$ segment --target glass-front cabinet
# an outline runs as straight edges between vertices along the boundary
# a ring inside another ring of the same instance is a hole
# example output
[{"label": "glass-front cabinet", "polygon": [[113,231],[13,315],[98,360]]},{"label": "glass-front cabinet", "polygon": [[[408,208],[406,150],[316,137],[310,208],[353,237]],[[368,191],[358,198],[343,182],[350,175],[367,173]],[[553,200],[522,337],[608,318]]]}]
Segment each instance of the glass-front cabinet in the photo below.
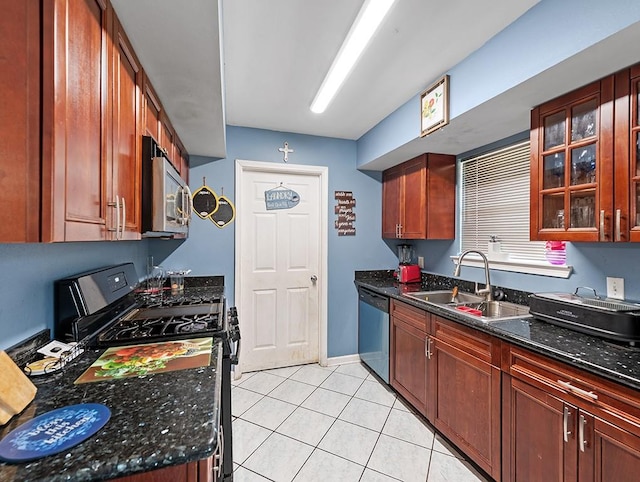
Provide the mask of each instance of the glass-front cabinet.
[{"label": "glass-front cabinet", "polygon": [[530,234],[532,240],[605,241],[612,241],[613,203],[613,114],[614,77],[611,76],[541,105],[532,111],[531,148],[532,155],[531,172],[531,207]]},{"label": "glass-front cabinet", "polygon": [[616,73],[615,136],[615,157],[616,163],[615,182],[615,212],[616,222],[614,236],[616,240],[628,240],[640,243],[640,64]]}]

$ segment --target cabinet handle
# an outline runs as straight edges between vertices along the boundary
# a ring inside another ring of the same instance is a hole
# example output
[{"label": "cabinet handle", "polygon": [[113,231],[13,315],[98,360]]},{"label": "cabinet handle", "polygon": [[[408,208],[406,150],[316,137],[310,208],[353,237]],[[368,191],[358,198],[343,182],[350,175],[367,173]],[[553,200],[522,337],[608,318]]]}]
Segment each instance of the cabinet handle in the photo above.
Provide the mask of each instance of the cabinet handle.
[{"label": "cabinet handle", "polygon": [[126,222],[126,204],[125,199],[126,198],[122,197],[122,219],[121,232],[120,239],[123,239],[124,237]]},{"label": "cabinet handle", "polygon": [[431,351],[432,344],[432,340],[429,336],[425,336],[425,356],[429,361],[432,357],[432,349]]},{"label": "cabinet handle", "polygon": [[600,214],[600,241],[605,241],[605,232],[604,228],[605,216],[605,211],[601,209]]},{"label": "cabinet handle", "polygon": [[587,423],[586,419],[583,415],[579,415],[579,447],[581,452],[585,452],[585,448],[587,444],[587,442],[585,439],[585,431],[586,423]]},{"label": "cabinet handle", "polygon": [[568,430],[568,421],[569,417],[571,414],[567,406],[564,406],[563,415],[563,438],[565,443],[569,442],[568,441],[568,438],[571,433],[572,432]]},{"label": "cabinet handle", "polygon": [[592,401],[598,401],[598,395],[592,391],[584,390],[574,386],[570,382],[566,382],[561,380],[557,380],[557,383],[561,385],[564,388],[575,394],[588,399]]},{"label": "cabinet handle", "polygon": [[402,233],[402,228],[403,228],[402,224],[399,224],[398,227],[398,237],[401,238],[402,238],[403,234]]},{"label": "cabinet handle", "polygon": [[621,210],[617,208],[616,213],[616,241],[621,241]]},{"label": "cabinet handle", "polygon": [[120,204],[119,197],[120,196],[116,195],[116,201],[114,202],[109,202],[107,205],[111,207],[115,207],[116,211],[116,227],[114,228],[109,228],[108,231],[111,232],[115,232],[116,241],[118,238],[119,240],[120,222]]}]

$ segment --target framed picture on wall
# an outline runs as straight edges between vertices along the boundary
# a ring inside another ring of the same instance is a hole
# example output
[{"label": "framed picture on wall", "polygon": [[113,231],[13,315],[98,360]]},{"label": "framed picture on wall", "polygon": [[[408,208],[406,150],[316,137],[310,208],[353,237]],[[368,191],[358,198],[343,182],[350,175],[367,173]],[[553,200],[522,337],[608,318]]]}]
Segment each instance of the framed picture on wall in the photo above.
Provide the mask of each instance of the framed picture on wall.
[{"label": "framed picture on wall", "polygon": [[436,82],[426,89],[420,96],[421,112],[421,137],[422,137],[448,124],[449,122],[449,75],[444,75],[441,79]]}]

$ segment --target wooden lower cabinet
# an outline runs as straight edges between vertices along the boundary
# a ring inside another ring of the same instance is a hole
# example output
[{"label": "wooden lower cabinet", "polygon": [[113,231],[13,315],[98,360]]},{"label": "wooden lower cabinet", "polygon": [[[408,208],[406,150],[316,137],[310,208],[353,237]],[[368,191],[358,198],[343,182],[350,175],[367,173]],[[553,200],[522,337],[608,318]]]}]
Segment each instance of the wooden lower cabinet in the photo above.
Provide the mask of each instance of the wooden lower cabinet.
[{"label": "wooden lower cabinet", "polygon": [[428,377],[431,381],[428,391],[433,400],[433,412],[431,420],[434,426],[496,480],[501,478],[501,427],[500,342],[488,335],[436,316],[432,314],[432,326],[434,342],[430,364],[430,372]]},{"label": "wooden lower cabinet", "polygon": [[640,466],[640,401],[633,390],[610,383],[522,349],[512,347],[509,354],[509,371],[504,375],[503,426],[503,479],[514,481],[542,480],[547,481],[607,481],[639,481]]},{"label": "wooden lower cabinet", "polygon": [[[511,439],[510,462],[510,473],[505,476],[505,480],[535,480],[554,481],[575,480],[577,467],[577,453],[575,449],[575,427],[571,426],[571,433],[567,442],[563,441],[563,422],[565,409],[572,416],[576,411],[575,407],[565,406],[563,401],[548,394],[517,379],[513,379],[510,387],[511,407],[509,423]],[[573,449],[567,450],[569,440]]]},{"label": "wooden lower cabinet", "polygon": [[212,457],[194,462],[173,466],[133,475],[112,479],[117,482],[216,482],[216,478],[213,470],[212,461]]},{"label": "wooden lower cabinet", "polygon": [[640,480],[640,398],[637,391],[499,340],[495,337],[396,300],[392,299],[390,307],[391,327],[390,381],[393,388],[408,401],[460,450],[496,481],[628,482]]},{"label": "wooden lower cabinet", "polygon": [[390,315],[391,321],[390,348],[390,380],[391,386],[424,415],[428,417],[428,395],[427,391],[428,371],[428,348],[430,343],[428,335],[430,315],[426,312],[395,300],[391,300]]}]

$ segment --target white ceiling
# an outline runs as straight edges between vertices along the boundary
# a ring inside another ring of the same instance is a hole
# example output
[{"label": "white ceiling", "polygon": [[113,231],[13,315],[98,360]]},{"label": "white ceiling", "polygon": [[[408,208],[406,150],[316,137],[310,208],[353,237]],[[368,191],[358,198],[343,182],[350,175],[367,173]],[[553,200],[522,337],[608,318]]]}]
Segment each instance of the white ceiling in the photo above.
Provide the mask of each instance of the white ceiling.
[{"label": "white ceiling", "polygon": [[358,138],[529,9],[539,0],[447,0],[397,0],[343,87],[323,114],[312,114],[309,107],[363,2],[359,0],[204,0],[112,0],[115,9],[177,132],[191,155],[225,157],[224,124],[350,139]]},{"label": "white ceiling", "polygon": [[323,114],[312,114],[309,107],[362,4],[363,0],[223,0],[223,15],[227,124],[356,140],[388,115],[482,45],[539,0],[446,0],[397,0],[340,91]]}]

